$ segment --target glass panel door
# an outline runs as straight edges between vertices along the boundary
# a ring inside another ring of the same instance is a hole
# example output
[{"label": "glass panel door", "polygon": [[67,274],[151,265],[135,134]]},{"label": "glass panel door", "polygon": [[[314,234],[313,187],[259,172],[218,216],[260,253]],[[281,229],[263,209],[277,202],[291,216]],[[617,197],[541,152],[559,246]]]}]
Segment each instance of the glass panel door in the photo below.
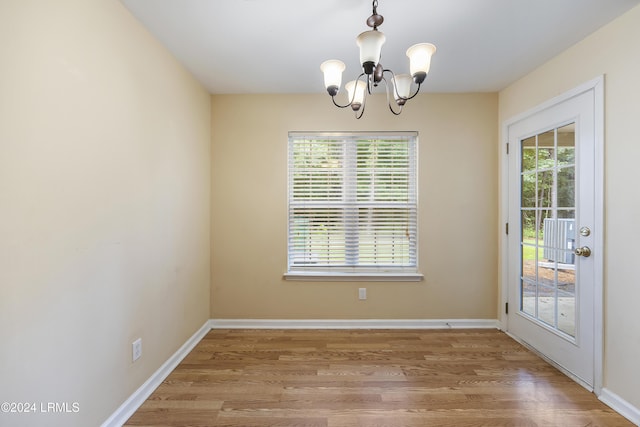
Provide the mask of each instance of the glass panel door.
[{"label": "glass panel door", "polygon": [[596,375],[596,327],[602,307],[599,274],[602,263],[601,223],[596,214],[602,210],[601,198],[597,198],[596,189],[601,188],[601,174],[596,182],[596,164],[602,160],[596,158],[596,122],[596,91],[590,86],[585,86],[531,111],[508,124],[508,210],[507,255],[507,304],[505,308],[507,328],[512,335],[531,346],[589,388],[594,387]]}]

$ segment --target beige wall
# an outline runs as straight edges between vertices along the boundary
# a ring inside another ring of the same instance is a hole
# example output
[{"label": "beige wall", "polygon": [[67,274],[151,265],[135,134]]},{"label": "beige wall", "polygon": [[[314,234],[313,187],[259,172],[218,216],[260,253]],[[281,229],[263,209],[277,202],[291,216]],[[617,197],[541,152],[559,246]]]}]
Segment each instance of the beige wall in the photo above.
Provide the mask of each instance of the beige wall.
[{"label": "beige wall", "polygon": [[[98,426],[209,318],[209,261],[210,99],[208,93],[160,46],[117,0],[11,0],[0,2],[0,234],[0,402],[79,402],[78,414],[0,414],[0,426]],[[140,336],[143,340],[143,357],[133,365],[131,361],[131,342]]]},{"label": "beige wall", "polygon": [[[497,94],[424,94],[411,101],[401,116],[395,117],[388,110],[381,96],[370,99],[364,118],[356,121],[351,111],[335,109],[328,95],[212,95],[212,277],[211,318],[318,319],[495,319],[497,295],[497,181]],[[419,131],[419,263],[426,280],[416,283],[316,282],[285,281],[282,277],[286,269],[287,235],[287,131],[349,131],[353,130],[406,130]],[[357,287],[368,287],[368,300],[358,301]]]},{"label": "beige wall", "polygon": [[640,370],[636,368],[640,355],[640,321],[638,315],[638,305],[640,290],[635,269],[637,224],[640,217],[640,194],[637,190],[637,160],[640,156],[637,125],[640,112],[640,57],[637,53],[637,44],[640,39],[640,6],[629,12],[499,93],[500,118],[501,122],[600,75],[605,75],[605,275],[604,279],[605,325],[605,355],[604,386],[635,406],[640,408]]}]

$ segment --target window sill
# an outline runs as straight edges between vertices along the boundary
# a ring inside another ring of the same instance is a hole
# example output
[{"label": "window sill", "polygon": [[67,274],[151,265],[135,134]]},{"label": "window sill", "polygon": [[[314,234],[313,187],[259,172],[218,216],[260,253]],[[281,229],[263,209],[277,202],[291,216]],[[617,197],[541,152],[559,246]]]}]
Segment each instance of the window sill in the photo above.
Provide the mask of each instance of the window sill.
[{"label": "window sill", "polygon": [[343,281],[347,282],[354,281],[381,282],[415,282],[422,281],[424,277],[421,273],[351,273],[311,272],[288,272],[283,275],[285,280],[292,281]]}]

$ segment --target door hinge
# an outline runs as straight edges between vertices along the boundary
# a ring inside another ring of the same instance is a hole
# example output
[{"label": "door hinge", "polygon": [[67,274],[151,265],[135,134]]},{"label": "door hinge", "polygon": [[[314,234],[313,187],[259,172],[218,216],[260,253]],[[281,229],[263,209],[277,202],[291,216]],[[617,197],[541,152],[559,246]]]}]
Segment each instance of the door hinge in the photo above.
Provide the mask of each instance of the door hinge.
[{"label": "door hinge", "polygon": [[506,143],[506,153],[508,156],[509,152],[509,143]]},{"label": "door hinge", "polygon": [[508,308],[508,302],[506,302],[505,305],[505,314],[508,314],[509,313]]},{"label": "door hinge", "polygon": [[509,232],[509,223],[507,223],[509,222],[505,223],[505,232],[508,236]]}]

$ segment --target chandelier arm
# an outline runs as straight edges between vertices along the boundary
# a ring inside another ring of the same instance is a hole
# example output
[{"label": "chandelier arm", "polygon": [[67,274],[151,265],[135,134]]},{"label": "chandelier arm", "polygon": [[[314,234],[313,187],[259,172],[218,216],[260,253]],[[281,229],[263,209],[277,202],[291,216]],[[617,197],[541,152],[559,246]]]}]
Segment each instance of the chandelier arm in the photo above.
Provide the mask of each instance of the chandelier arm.
[{"label": "chandelier arm", "polygon": [[[418,83],[417,86],[415,93],[408,97],[401,97],[399,96],[397,97],[406,101],[413,99],[419,92],[421,87],[421,83]],[[383,73],[387,72],[391,74],[392,78],[395,82],[395,74],[392,70],[388,69],[383,69]],[[392,85],[394,93],[394,96],[397,95],[397,91],[394,85]]]},{"label": "chandelier arm", "polygon": [[[335,95],[332,95],[331,97],[334,105],[340,108],[346,108],[352,106],[353,103],[355,99],[356,91],[355,89],[351,98],[351,99],[347,104],[343,105],[338,104],[335,99]],[[360,80],[361,77],[365,75],[365,73],[361,73],[356,79],[356,82]],[[363,103],[364,105],[364,101],[363,99]]]},{"label": "chandelier arm", "polygon": [[349,103],[345,105],[341,105],[336,102],[335,97],[336,96],[331,96],[331,98],[333,102],[334,105],[340,108],[346,108],[350,106],[352,104],[350,103]]},{"label": "chandelier arm", "polygon": [[[402,110],[402,106],[399,106],[399,110],[398,111],[394,110],[393,106],[391,105],[395,104],[395,98],[393,98],[393,102],[392,103],[392,98],[393,94],[392,93],[395,89],[394,85],[388,83],[386,77],[385,79],[383,75],[381,81],[383,81],[385,85],[385,91],[387,99],[388,106],[391,112],[396,116],[401,114]],[[393,76],[394,76],[393,72],[389,70],[384,70],[386,71],[390,71],[392,75]]]},{"label": "chandelier arm", "polygon": [[[365,92],[364,90],[361,106],[358,110],[355,110],[355,115],[356,119],[360,119],[363,116],[366,105],[367,98],[368,94],[367,92],[371,93],[370,91],[366,90]],[[361,73],[358,77],[357,81],[359,81],[360,77],[365,76],[367,87],[368,90],[369,88],[369,84],[370,80],[369,76],[365,75],[365,73]],[[355,96],[355,89],[354,91],[354,98]]]},{"label": "chandelier arm", "polygon": [[389,109],[393,114],[397,116],[401,114],[402,112],[402,106],[399,106],[399,110],[397,112],[393,109],[392,104],[391,102],[388,102]]},{"label": "chandelier arm", "polygon": [[414,94],[407,98],[405,98],[405,100],[409,100],[414,98],[419,92],[420,91],[421,83],[418,83],[417,85],[416,92]]},{"label": "chandelier arm", "polygon": [[[364,99],[360,109],[354,111],[356,119],[360,119],[363,116],[365,108],[366,103]],[[366,96],[365,94],[365,98],[366,100]]]}]

